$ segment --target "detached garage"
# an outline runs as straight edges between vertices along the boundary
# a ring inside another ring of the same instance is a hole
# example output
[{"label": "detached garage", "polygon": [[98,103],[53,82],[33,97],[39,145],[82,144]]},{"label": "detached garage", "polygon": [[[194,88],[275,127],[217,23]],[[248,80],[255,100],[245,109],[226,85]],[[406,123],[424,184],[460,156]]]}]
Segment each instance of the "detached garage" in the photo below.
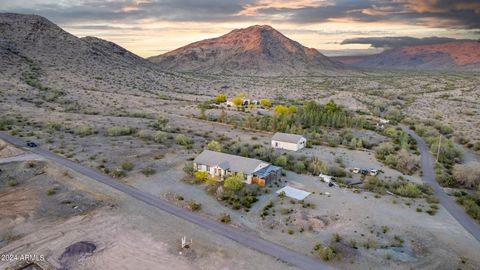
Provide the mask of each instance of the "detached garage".
[{"label": "detached garage", "polygon": [[278,133],[275,133],[271,140],[271,146],[274,148],[289,150],[293,151],[297,151],[305,147],[306,145],[306,138],[301,135],[282,133],[276,132]]}]

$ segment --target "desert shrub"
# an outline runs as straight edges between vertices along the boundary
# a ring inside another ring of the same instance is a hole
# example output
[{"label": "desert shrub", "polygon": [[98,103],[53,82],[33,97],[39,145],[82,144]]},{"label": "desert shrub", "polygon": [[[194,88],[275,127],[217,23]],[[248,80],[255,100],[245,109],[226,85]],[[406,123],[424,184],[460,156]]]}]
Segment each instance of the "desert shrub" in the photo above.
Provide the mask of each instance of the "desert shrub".
[{"label": "desert shrub", "polygon": [[182,145],[187,146],[185,145],[190,145],[192,143],[191,139],[186,136],[182,134],[178,134],[175,138],[176,143]]},{"label": "desert shrub", "polygon": [[334,259],[336,255],[336,253],[334,249],[330,247],[320,247],[318,250],[319,254],[321,259],[325,261],[329,261]]},{"label": "desert shrub", "polygon": [[306,168],[304,162],[300,161],[297,161],[294,165],[293,169],[294,169],[295,172],[300,173],[306,172],[305,171]]},{"label": "desert shrub", "polygon": [[335,233],[332,238],[333,241],[336,242],[340,242],[342,238],[341,237],[338,233]]},{"label": "desert shrub", "polygon": [[274,164],[281,167],[285,167],[287,164],[287,160],[286,156],[282,155],[276,158],[274,163],[276,163]]},{"label": "desert shrub", "polygon": [[8,176],[10,177],[7,177],[6,182],[5,181],[6,186],[11,187],[17,186],[18,185],[18,181],[12,177]]},{"label": "desert shrub", "polygon": [[336,177],[345,177],[347,175],[345,171],[342,167],[334,166],[336,167],[330,167],[329,170],[329,174]]},{"label": "desert shrub", "polygon": [[153,136],[153,140],[158,143],[160,143],[164,142],[167,138],[167,133],[162,131],[156,131]]},{"label": "desert shrub", "polygon": [[131,135],[134,131],[134,129],[129,127],[123,126],[120,126],[116,127],[112,127],[107,129],[107,136],[120,136]]},{"label": "desert shrub", "polygon": [[61,129],[61,127],[62,127],[60,123],[55,122],[51,121],[48,121],[46,125],[45,126],[46,130],[47,128],[47,132],[52,133],[53,131],[57,131]]},{"label": "desert shrub", "polygon": [[219,103],[223,103],[227,101],[227,96],[223,93],[218,94],[214,99],[214,102]]},{"label": "desert shrub", "polygon": [[404,197],[417,198],[421,196],[422,194],[421,190],[418,187],[418,186],[412,183],[407,183],[405,184],[400,186],[394,190],[394,193]]},{"label": "desert shrub", "polygon": [[152,135],[150,131],[148,130],[140,130],[137,134],[137,136],[141,139],[146,140],[150,140],[152,139]]},{"label": "desert shrub", "polygon": [[386,185],[383,181],[376,177],[370,177],[364,181],[364,186],[367,190],[375,193],[382,194],[382,195],[386,194]]},{"label": "desert shrub", "polygon": [[375,152],[376,157],[381,160],[384,160],[387,156],[395,153],[395,148],[393,144],[388,142],[380,144],[376,149]]},{"label": "desert shrub", "polygon": [[93,128],[89,126],[80,126],[82,127],[77,127],[74,131],[75,134],[83,137],[84,136],[88,136],[93,134]]},{"label": "desert shrub", "polygon": [[190,201],[188,205],[189,209],[193,211],[199,211],[201,208],[201,204],[194,201]]},{"label": "desert shrub", "polygon": [[426,198],[426,202],[430,204],[437,203],[439,203],[439,201],[435,196],[431,195]]},{"label": "desert shrub", "polygon": [[57,189],[56,188],[52,188],[53,189],[49,189],[47,192],[47,196],[52,196],[56,194],[57,193]]},{"label": "desert shrub", "polygon": [[209,150],[214,151],[221,152],[222,150],[222,148],[219,142],[213,140],[209,142],[207,146]]},{"label": "desert shrub", "polygon": [[142,169],[141,172],[146,176],[150,176],[156,173],[156,170],[154,168],[150,167],[146,167]]},{"label": "desert shrub", "polygon": [[480,185],[480,162],[474,162],[464,165],[456,164],[453,168],[453,176],[457,182],[466,187],[470,188],[474,188]]},{"label": "desert shrub", "polygon": [[113,170],[112,169],[111,175],[116,178],[120,178],[126,176],[126,174],[121,168],[117,168]]},{"label": "desert shrub", "polygon": [[123,170],[130,171],[134,168],[134,164],[131,162],[125,162],[121,164],[121,167]]},{"label": "desert shrub", "polygon": [[229,223],[231,222],[231,218],[229,214],[225,213],[221,214],[221,215],[219,219],[222,223]]},{"label": "desert shrub", "polygon": [[266,99],[261,99],[260,102],[261,105],[265,107],[270,107],[272,106],[272,102],[270,100]]}]

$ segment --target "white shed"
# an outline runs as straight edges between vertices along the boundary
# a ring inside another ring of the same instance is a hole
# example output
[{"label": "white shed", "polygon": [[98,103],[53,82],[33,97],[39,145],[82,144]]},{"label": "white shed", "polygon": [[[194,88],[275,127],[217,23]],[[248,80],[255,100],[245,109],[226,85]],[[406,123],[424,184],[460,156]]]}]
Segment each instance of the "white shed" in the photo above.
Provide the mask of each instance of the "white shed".
[{"label": "white shed", "polygon": [[301,135],[282,133],[276,132],[278,133],[275,133],[271,140],[271,146],[274,148],[284,149],[286,150],[297,151],[305,147],[306,145],[306,138]]}]

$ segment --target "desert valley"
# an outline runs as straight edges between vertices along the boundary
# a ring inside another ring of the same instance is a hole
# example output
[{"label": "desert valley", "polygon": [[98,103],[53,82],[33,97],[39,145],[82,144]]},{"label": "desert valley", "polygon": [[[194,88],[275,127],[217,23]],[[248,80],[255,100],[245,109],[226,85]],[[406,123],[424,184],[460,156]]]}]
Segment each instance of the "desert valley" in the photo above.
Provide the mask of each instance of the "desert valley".
[{"label": "desert valley", "polygon": [[[141,57],[112,42],[95,37],[76,37],[42,16],[0,12],[0,255],[0,269],[372,269],[480,269],[480,42],[474,40],[394,48],[377,54],[329,57],[290,38],[268,25],[255,25],[230,31],[219,37],[202,40],[156,56]],[[26,259],[12,258],[20,254],[32,256]]]}]

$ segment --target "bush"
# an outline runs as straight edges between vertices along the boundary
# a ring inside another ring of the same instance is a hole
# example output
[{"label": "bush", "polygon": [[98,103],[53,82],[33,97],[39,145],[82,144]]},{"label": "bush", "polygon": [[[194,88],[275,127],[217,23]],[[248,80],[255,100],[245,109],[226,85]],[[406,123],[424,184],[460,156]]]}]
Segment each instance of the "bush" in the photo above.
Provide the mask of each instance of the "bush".
[{"label": "bush", "polygon": [[221,93],[214,98],[214,102],[219,103],[223,103],[227,101],[227,96],[223,93]]},{"label": "bush", "polygon": [[121,167],[123,170],[130,171],[134,168],[134,164],[130,162],[126,162],[122,163]]},{"label": "bush", "polygon": [[224,182],[224,187],[229,190],[235,191],[239,190],[242,186],[243,184],[244,176],[242,173],[238,173],[238,174],[227,177]]},{"label": "bush", "polygon": [[225,213],[224,213],[220,216],[219,220],[223,223],[226,223],[227,224],[231,222],[231,218],[229,214]]},{"label": "bush", "polygon": [[152,139],[152,135],[150,131],[148,130],[140,130],[137,134],[137,136],[141,139],[146,140],[150,140]]},{"label": "bush", "polygon": [[150,176],[156,173],[156,170],[154,168],[150,167],[146,167],[142,169],[141,172],[146,176]]},{"label": "bush", "polygon": [[480,185],[480,162],[473,162],[466,165],[462,165],[458,164],[454,165],[453,170],[453,176],[457,182],[466,187],[470,188],[474,188]]},{"label": "bush", "polygon": [[213,140],[209,142],[207,146],[209,150],[219,152],[223,151],[222,150],[222,148],[219,142]]},{"label": "bush", "polygon": [[112,176],[116,178],[120,178],[126,176],[126,173],[120,168],[116,168],[118,169],[113,170],[111,173]]},{"label": "bush", "polygon": [[286,167],[287,163],[287,159],[286,156],[282,155],[276,158],[274,164],[275,162],[275,165],[282,167]]},{"label": "bush", "polygon": [[375,151],[376,157],[381,160],[384,160],[388,155],[396,153],[395,152],[395,148],[393,144],[388,142],[387,143],[383,143],[378,146]]},{"label": "bush", "polygon": [[134,131],[135,130],[129,127],[112,127],[107,130],[107,136],[120,136],[131,135]]},{"label": "bush", "polygon": [[195,178],[200,182],[206,182],[208,180],[210,176],[208,172],[204,171],[196,171],[194,174]]},{"label": "bush", "polygon": [[84,136],[88,136],[93,134],[93,128],[89,126],[84,126],[80,127],[77,127],[74,131],[75,134],[83,137]]},{"label": "bush", "polygon": [[52,196],[56,194],[57,193],[57,189],[55,188],[51,189],[50,188],[47,192],[47,196]]},{"label": "bush", "polygon": [[194,201],[190,201],[192,202],[189,202],[188,206],[190,210],[195,211],[199,211],[201,208],[201,204]]},{"label": "bush", "polygon": [[417,198],[421,196],[422,194],[421,190],[418,187],[418,186],[412,183],[407,183],[403,185],[402,185],[394,190],[394,193],[404,197]]},{"label": "bush", "polygon": [[153,140],[158,143],[160,143],[164,142],[167,138],[167,133],[166,133],[162,131],[156,131],[153,136]]},{"label": "bush", "polygon": [[333,236],[333,241],[338,242],[340,242],[342,238],[341,237],[338,233],[335,233]]},{"label": "bush", "polygon": [[270,100],[266,99],[261,99],[260,102],[261,105],[265,107],[270,107],[272,106],[272,102]]},{"label": "bush", "polygon": [[295,172],[300,173],[306,172],[305,171],[306,168],[304,162],[300,161],[297,161],[294,165],[293,169],[294,169]]},{"label": "bush", "polygon": [[177,143],[178,144],[186,146],[186,145],[190,145],[192,143],[191,139],[186,136],[182,134],[178,134],[175,138],[175,140]]},{"label": "bush", "polygon": [[318,251],[321,259],[325,261],[329,261],[335,258],[336,254],[334,249],[330,247],[320,247]]}]

